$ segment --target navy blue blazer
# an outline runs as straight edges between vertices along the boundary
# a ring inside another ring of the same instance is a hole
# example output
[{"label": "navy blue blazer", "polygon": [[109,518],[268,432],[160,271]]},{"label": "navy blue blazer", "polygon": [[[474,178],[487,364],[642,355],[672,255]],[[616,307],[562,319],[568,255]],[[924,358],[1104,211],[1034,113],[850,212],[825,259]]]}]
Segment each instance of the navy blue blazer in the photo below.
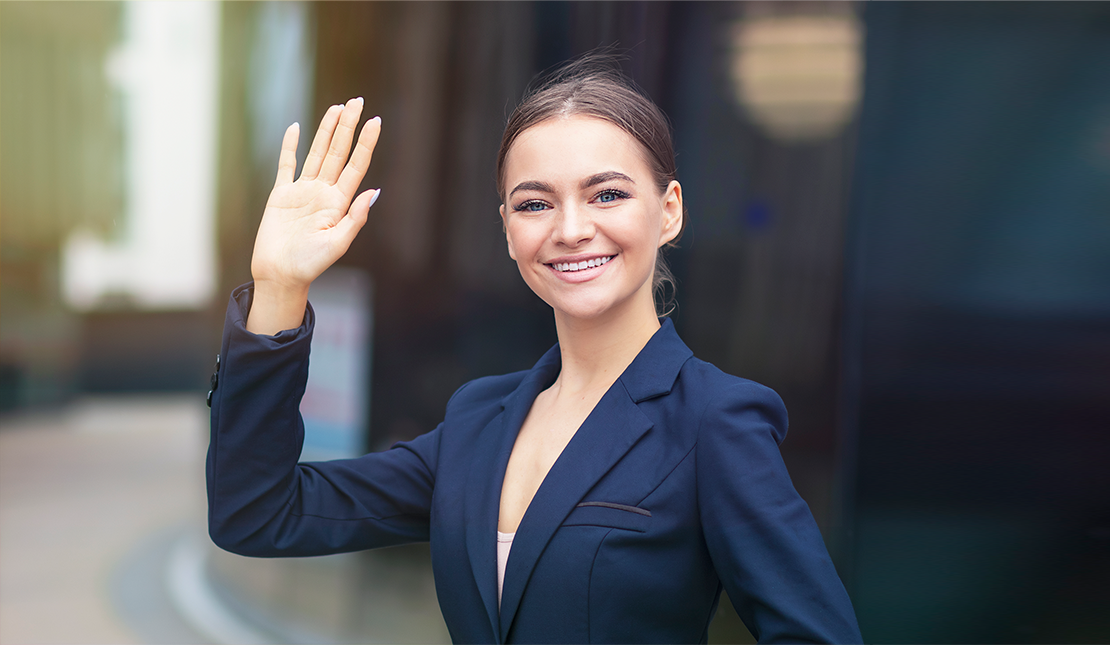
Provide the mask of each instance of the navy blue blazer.
[{"label": "navy blue blazer", "polygon": [[521,521],[508,559],[500,608],[497,601],[496,540],[501,485],[516,435],[537,394],[552,384],[561,367],[558,346],[547,352],[531,370],[475,380],[462,386],[449,401],[443,422],[431,432],[382,452],[348,460],[297,464],[304,432],[298,408],[306,384],[313,313],[309,307],[302,327],[267,337],[244,330],[251,290],[242,286],[231,295],[223,337],[217,387],[212,399],[211,441],[207,461],[210,535],[218,546],[240,554],[260,557],[320,555],[429,540],[438,599],[453,641],[465,643],[538,642],[704,642],[723,586],[746,625],[760,642],[862,642],[853,610],[806,504],[794,490],[778,449],[787,427],[786,409],[772,389],[729,375],[694,357],[667,320],[589,415],[547,475]]}]

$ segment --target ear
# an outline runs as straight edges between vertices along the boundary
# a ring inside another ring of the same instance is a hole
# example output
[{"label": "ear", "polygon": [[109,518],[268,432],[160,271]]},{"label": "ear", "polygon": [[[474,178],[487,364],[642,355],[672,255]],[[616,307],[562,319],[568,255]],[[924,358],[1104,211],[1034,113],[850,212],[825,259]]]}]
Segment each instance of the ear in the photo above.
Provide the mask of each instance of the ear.
[{"label": "ear", "polygon": [[682,230],[683,218],[683,206],[681,185],[676,181],[672,180],[665,191],[662,198],[663,214],[663,223],[659,243],[660,247],[675,239]]},{"label": "ear", "polygon": [[513,244],[508,232],[505,204],[502,204],[499,208],[499,212],[503,223],[503,227],[506,237],[508,249],[508,253],[511,259],[516,260]]}]

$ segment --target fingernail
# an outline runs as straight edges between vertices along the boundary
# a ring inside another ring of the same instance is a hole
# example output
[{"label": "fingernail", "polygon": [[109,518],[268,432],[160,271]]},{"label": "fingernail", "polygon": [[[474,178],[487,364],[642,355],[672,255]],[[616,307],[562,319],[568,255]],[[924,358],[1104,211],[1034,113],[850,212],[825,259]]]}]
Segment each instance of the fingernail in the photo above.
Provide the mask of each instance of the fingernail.
[{"label": "fingernail", "polygon": [[364,101],[363,97],[357,97],[353,100],[360,102],[358,103],[363,103]]},{"label": "fingernail", "polygon": [[372,207],[379,197],[381,193],[381,189],[377,189],[374,194],[370,199],[370,201],[369,206]]},{"label": "fingernail", "polygon": [[373,121],[377,121],[380,126],[381,122],[381,118],[380,116],[376,116],[369,120]]}]

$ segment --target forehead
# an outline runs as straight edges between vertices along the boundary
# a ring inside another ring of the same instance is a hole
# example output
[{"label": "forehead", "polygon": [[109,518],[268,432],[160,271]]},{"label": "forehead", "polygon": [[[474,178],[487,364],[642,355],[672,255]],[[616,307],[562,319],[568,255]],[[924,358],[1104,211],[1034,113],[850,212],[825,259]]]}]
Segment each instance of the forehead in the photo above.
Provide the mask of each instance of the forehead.
[{"label": "forehead", "polygon": [[521,180],[542,178],[547,181],[557,181],[562,178],[573,181],[585,176],[612,170],[622,172],[636,179],[650,174],[641,144],[623,129],[608,121],[593,117],[576,115],[568,117],[557,117],[543,121],[521,132],[511,146],[506,156],[505,175],[507,187]]}]

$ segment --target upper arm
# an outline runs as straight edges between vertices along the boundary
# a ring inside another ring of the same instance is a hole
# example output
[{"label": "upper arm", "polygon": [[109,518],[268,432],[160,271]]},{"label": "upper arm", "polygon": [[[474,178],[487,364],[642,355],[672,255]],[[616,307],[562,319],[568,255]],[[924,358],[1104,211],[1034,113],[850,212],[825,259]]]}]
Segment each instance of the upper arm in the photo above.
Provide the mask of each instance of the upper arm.
[{"label": "upper arm", "polygon": [[808,506],[794,490],[778,447],[786,432],[786,410],[776,393],[758,384],[737,379],[718,390],[702,415],[697,447],[698,499],[704,534],[715,567],[737,611],[759,642],[857,642],[861,640],[851,604],[834,568]]},{"label": "upper arm", "polygon": [[370,453],[359,458],[298,464],[285,507],[272,522],[274,547],[286,555],[295,551],[302,555],[360,550],[428,539],[430,510],[435,478],[435,463],[438,457],[438,440],[442,425],[431,432],[382,452]]},{"label": "upper arm", "polygon": [[[210,475],[209,500],[209,525],[211,537],[221,547],[240,554],[265,557],[323,555],[428,540],[431,499],[434,487],[439,428],[432,432],[383,452],[371,453],[358,458],[320,462],[296,463],[292,449],[286,458],[252,459],[256,463],[269,461],[267,469],[236,466],[242,453],[224,450],[209,449]],[[264,447],[251,452],[268,452]],[[262,442],[265,436],[255,435]]]}]

